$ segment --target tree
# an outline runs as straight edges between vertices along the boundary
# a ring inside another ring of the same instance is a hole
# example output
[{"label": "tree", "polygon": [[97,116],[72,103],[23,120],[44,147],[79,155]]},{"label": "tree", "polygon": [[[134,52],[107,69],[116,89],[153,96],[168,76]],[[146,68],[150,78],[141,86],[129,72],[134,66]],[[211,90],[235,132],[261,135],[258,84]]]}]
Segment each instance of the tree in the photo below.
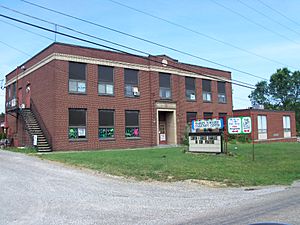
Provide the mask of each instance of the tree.
[{"label": "tree", "polygon": [[261,81],[257,83],[254,92],[253,90],[249,96],[251,101],[252,105],[263,105],[267,109],[291,110],[296,112],[296,117],[297,131],[300,132],[300,71],[292,72],[286,68],[282,68],[277,70],[270,78],[269,84],[267,81]]}]

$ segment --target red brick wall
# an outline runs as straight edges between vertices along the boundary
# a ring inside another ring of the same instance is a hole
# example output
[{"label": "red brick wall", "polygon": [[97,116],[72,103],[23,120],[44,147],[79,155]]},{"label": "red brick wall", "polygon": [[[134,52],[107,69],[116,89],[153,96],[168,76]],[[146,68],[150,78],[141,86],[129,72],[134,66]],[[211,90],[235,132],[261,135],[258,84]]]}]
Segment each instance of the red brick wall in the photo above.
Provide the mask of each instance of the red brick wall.
[{"label": "red brick wall", "polygon": [[[233,111],[233,115],[236,116],[250,116],[251,114],[253,128],[252,129],[254,137],[254,140],[258,140],[258,124],[257,119],[258,115],[263,115],[267,116],[267,130],[268,140],[266,141],[296,141],[296,132],[295,113],[290,111],[280,111],[262,110],[258,110],[250,109],[248,110],[239,110]],[[290,116],[291,128],[291,137],[293,138],[284,138],[283,121],[283,116]]]},{"label": "red brick wall", "polygon": [[[86,94],[69,94],[68,89],[68,61],[63,61],[55,60],[20,80],[19,84],[26,85],[27,81],[31,83],[32,97],[44,122],[52,137],[52,146],[53,150],[73,150],[127,148],[153,146],[157,144],[157,126],[155,102],[160,101],[159,94],[159,73],[155,72],[139,71],[139,83],[140,97],[130,98],[124,96],[124,68],[114,68],[114,96],[98,96],[98,65],[87,64],[87,73]],[[227,104],[218,104],[217,81],[212,81],[212,103],[203,103],[202,98],[202,79],[196,79],[196,102],[191,102],[187,101],[185,95],[185,76],[171,75],[172,92],[172,102],[176,102],[177,136],[177,143],[181,144],[186,124],[186,112],[197,112],[197,117],[202,118],[204,112],[213,112],[213,117],[218,117],[218,113],[226,113],[230,116],[232,113],[231,83],[226,83]],[[128,55],[106,51],[63,45],[54,44],[42,52],[30,61],[25,64],[28,66],[33,65],[44,57],[53,52],[58,52],[68,54],[113,60],[146,65],[156,63],[143,58],[133,57]],[[68,140],[68,108],[83,108],[87,109],[87,140],[73,141]],[[98,109],[115,109],[115,140],[98,140]],[[140,110],[140,139],[125,139],[125,110]],[[230,78],[229,72],[200,67],[179,63],[168,59],[169,65],[172,64],[178,67],[200,73],[204,73]],[[11,79],[15,73],[11,73],[7,78]],[[10,127],[14,129],[13,123],[9,122]],[[161,57],[156,60],[161,61]]]}]

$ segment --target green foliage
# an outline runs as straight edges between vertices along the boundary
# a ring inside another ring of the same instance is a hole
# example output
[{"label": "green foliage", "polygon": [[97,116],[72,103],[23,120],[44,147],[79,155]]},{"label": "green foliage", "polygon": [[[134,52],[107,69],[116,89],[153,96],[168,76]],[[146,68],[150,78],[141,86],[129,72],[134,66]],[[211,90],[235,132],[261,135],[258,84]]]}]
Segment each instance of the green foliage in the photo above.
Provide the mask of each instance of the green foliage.
[{"label": "green foliage", "polygon": [[292,72],[286,68],[282,68],[277,70],[270,78],[269,84],[265,81],[258,82],[256,85],[256,89],[249,95],[252,105],[264,105],[265,109],[288,110],[295,111],[296,115],[296,121],[297,131],[300,132],[300,72],[296,71]]},{"label": "green foliage", "polygon": [[190,179],[215,181],[237,186],[256,185],[290,184],[295,180],[300,180],[300,158],[299,143],[274,143],[272,144],[255,144],[255,161],[252,161],[252,144],[246,144],[228,145],[228,150],[232,156],[221,154],[217,155],[211,154],[193,154],[191,153],[183,154],[185,147],[181,148],[169,148],[143,149],[127,151],[104,151],[82,152],[54,153],[37,155],[42,158],[57,161],[77,166],[88,168],[118,176],[133,177],[138,180],[180,181]]},{"label": "green foliage", "polygon": [[190,126],[187,124],[185,128],[183,139],[183,145],[188,146],[189,146],[189,136]]},{"label": "green foliage", "polygon": [[240,134],[238,135],[228,135],[228,141],[230,144],[243,143],[251,143],[252,140],[250,135],[246,134]]},{"label": "green foliage", "polygon": [[0,133],[0,141],[2,139],[6,139],[7,137],[5,133]]}]

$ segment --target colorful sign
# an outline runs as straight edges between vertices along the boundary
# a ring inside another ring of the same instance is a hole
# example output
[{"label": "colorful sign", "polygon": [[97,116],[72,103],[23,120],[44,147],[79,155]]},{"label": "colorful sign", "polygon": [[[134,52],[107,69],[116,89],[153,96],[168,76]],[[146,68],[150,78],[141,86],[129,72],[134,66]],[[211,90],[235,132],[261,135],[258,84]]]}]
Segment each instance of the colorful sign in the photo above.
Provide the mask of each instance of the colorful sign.
[{"label": "colorful sign", "polygon": [[225,126],[224,125],[223,119],[213,119],[211,120],[192,120],[192,131],[196,131],[198,129],[202,130],[205,129],[221,129]]},{"label": "colorful sign", "polygon": [[231,134],[248,134],[252,132],[251,119],[251,117],[230,117],[232,118],[228,118],[227,122],[228,126],[228,133]]}]

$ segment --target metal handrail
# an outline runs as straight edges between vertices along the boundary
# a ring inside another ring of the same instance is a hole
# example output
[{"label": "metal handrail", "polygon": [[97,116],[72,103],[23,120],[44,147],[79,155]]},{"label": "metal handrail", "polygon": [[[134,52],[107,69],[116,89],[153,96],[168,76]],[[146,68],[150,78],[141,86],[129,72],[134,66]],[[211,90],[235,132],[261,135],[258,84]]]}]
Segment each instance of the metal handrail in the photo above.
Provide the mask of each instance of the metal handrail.
[{"label": "metal handrail", "polygon": [[41,129],[42,130],[49,145],[52,146],[52,137],[45,124],[37,109],[35,104],[33,100],[31,98],[30,103],[30,109],[31,109],[39,124]]}]

